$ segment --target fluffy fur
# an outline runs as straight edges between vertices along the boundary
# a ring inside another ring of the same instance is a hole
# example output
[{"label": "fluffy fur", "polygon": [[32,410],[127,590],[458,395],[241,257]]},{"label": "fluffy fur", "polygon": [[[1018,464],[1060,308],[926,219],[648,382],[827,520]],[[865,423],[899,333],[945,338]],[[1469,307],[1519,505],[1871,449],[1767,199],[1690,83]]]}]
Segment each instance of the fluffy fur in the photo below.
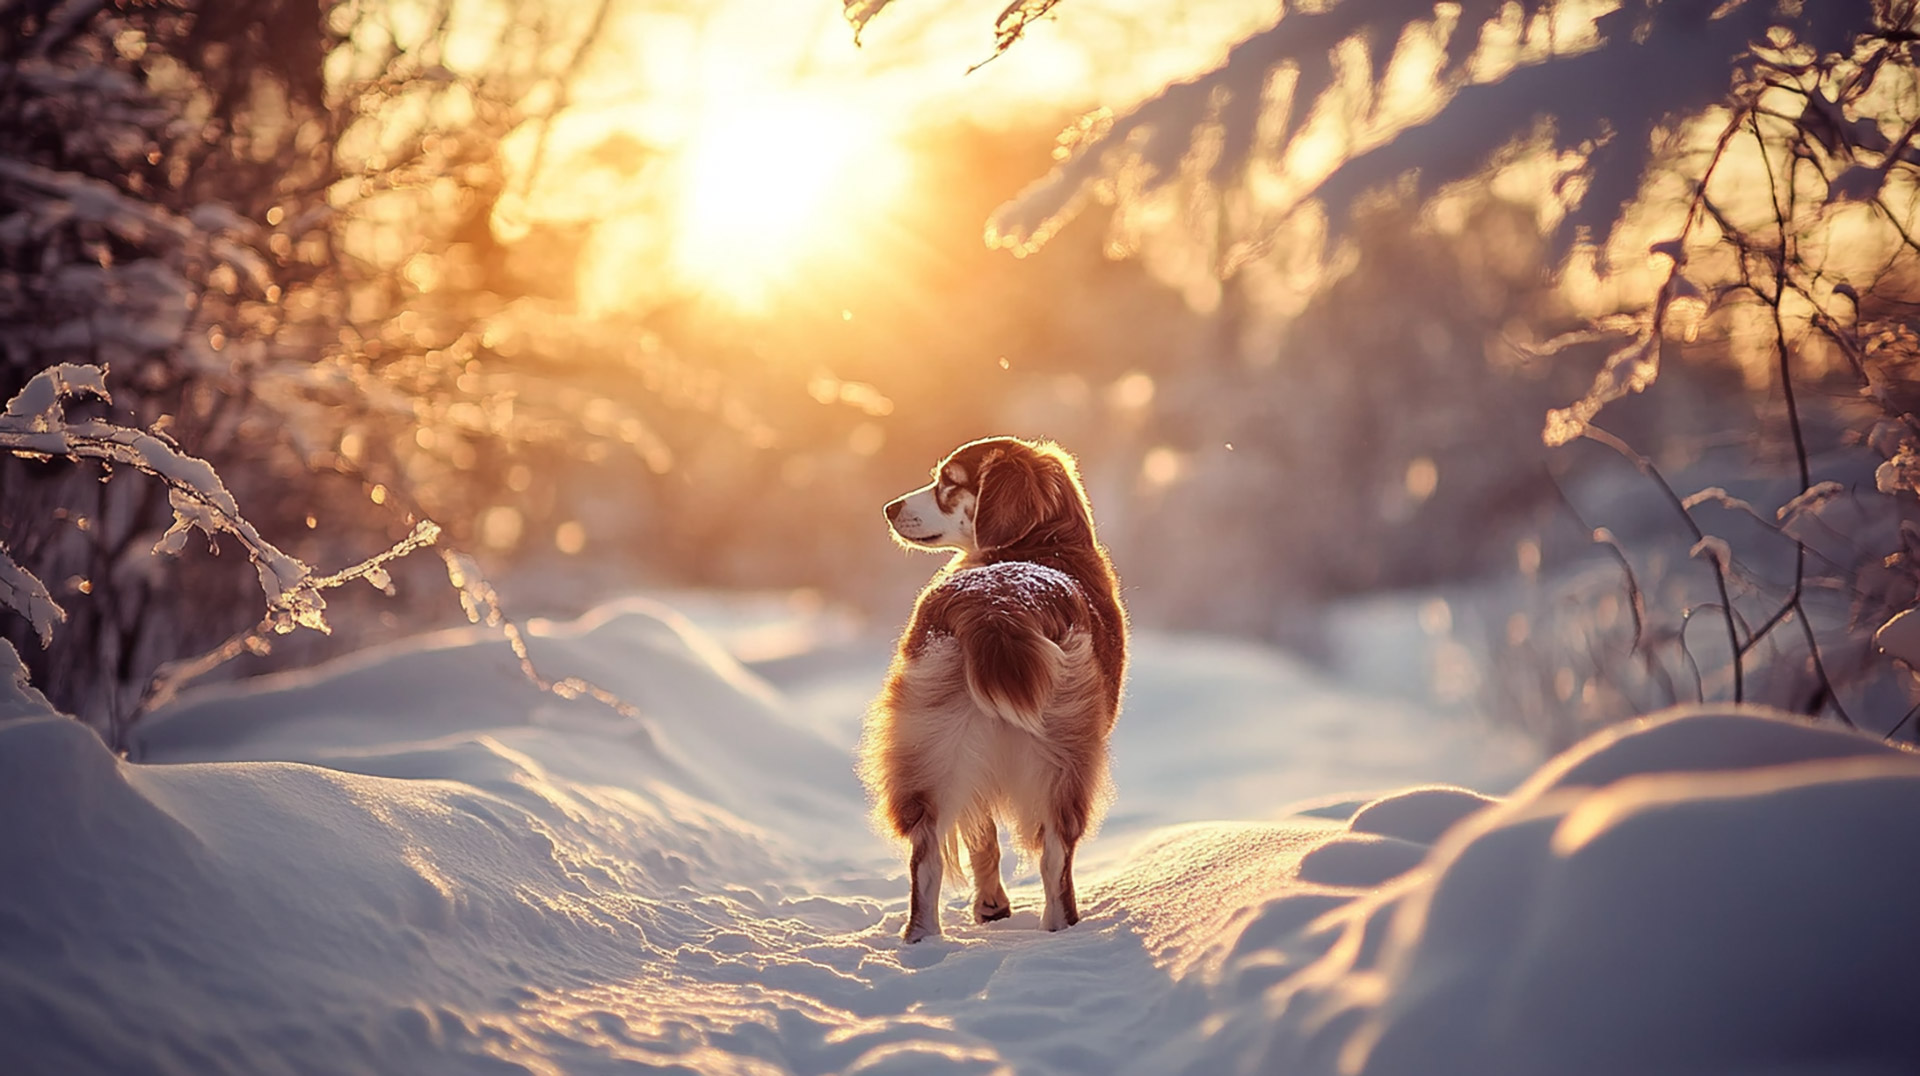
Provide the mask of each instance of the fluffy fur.
[{"label": "fluffy fur", "polygon": [[1038,862],[1045,893],[1042,927],[1058,931],[1079,921],[1071,870],[1075,846],[1094,829],[1110,795],[1107,742],[1118,713],[1125,662],[1126,621],[1110,559],[1096,539],[1090,508],[1072,457],[1053,444],[994,437],[964,445],[935,468],[932,482],[885,507],[895,538],[909,547],[958,551],[920,594],[884,686],[867,715],[859,765],[882,828],[909,842],[910,913],[903,935],[908,943],[941,932],[938,898],[946,868],[959,866],[959,844],[964,842],[973,883],[975,921],[1003,919],[1012,911],[1001,878],[1000,822]]}]

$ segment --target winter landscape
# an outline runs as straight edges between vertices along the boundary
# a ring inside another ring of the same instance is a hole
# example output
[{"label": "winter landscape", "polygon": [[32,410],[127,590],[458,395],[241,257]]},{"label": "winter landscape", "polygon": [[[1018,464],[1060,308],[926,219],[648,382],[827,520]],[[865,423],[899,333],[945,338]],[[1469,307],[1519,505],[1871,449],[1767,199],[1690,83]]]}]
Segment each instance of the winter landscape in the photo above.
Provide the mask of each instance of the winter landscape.
[{"label": "winter landscape", "polygon": [[[1901,1075],[1920,1072],[1920,222],[1920,11],[1908,0],[1330,0],[1320,3],[1027,0],[980,9],[834,0],[270,0],[242,5],[28,0],[0,5],[0,1074],[702,1074]],[[941,933],[912,942],[909,854],[855,762],[920,587],[978,533],[916,538],[889,503],[915,489],[969,528],[1005,506],[982,473],[947,478],[946,453],[992,434],[1056,442],[1072,455],[1132,626],[1104,819],[1073,855],[1079,922],[1043,930],[1043,856],[1008,855],[1009,917],[981,922],[957,860],[936,903]]]},{"label": "winter landscape", "polygon": [[[1020,1072],[1907,1072],[1919,1056],[1920,946],[1903,924],[1917,873],[1909,823],[1920,802],[1920,759],[1858,737],[1784,717],[1697,710],[1622,729],[1514,782],[1530,760],[1407,706],[1335,687],[1265,647],[1177,636],[1144,636],[1114,752],[1121,798],[1084,871],[1084,922],[1058,935],[1037,931],[1031,875],[1013,887],[1014,918],[975,927],[950,899],[948,937],[903,947],[904,865],[870,830],[849,763],[849,702],[875,681],[885,651],[805,648],[781,660],[781,687],[734,660],[716,635],[654,601],[632,600],[532,631],[542,664],[612,685],[642,709],[640,721],[534,692],[497,639],[461,630],[189,701],[152,719],[136,766],[114,759],[89,731],[15,691],[1,736],[7,833],[5,1047],[11,1072]],[[762,601],[717,628],[763,627],[780,606]]]}]

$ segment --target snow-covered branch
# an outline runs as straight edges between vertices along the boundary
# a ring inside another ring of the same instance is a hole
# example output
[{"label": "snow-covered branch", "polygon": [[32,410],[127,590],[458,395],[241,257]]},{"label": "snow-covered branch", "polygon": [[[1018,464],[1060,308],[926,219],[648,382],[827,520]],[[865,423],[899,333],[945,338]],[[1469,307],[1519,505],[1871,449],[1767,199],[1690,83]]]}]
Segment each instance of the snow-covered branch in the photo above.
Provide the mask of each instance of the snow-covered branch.
[{"label": "snow-covered branch", "polygon": [[65,621],[66,613],[51,597],[42,582],[30,572],[13,560],[5,544],[0,542],[0,604],[18,611],[27,617],[41,641],[43,647],[50,643],[55,625]]},{"label": "snow-covered branch", "polygon": [[[1283,203],[1260,205],[1260,219],[1275,221],[1311,199],[1322,202],[1337,233],[1357,198],[1412,173],[1421,198],[1481,171],[1501,147],[1548,132],[1554,149],[1584,157],[1576,186],[1583,192],[1559,229],[1568,240],[1583,229],[1602,244],[1639,188],[1661,130],[1728,97],[1756,44],[1786,40],[1817,55],[1849,52],[1857,35],[1875,25],[1871,0],[1838,0],[1791,6],[1755,0],[1631,0],[1616,7],[1538,1],[1470,0],[1460,3],[1344,1],[1305,9],[1293,5],[1274,25],[1235,43],[1219,66],[1167,87],[1119,115],[1093,137],[1067,141],[1071,153],[1052,172],[996,211],[986,228],[989,243],[1024,252],[1039,248],[1094,196],[1123,203],[1145,197],[1197,166],[1216,193],[1284,190]],[[1299,160],[1288,153],[1325,112],[1345,116],[1335,168],[1324,170],[1325,146]],[[1428,67],[1429,103],[1420,109],[1395,108],[1392,79],[1404,64]],[[847,16],[858,27],[885,5],[872,0],[847,0]]]},{"label": "snow-covered branch", "polygon": [[75,398],[91,396],[111,404],[104,367],[78,364],[62,364],[40,371],[9,403],[0,420],[0,447],[20,456],[98,461],[132,466],[166,482],[175,520],[154,548],[156,552],[179,553],[191,529],[198,528],[212,541],[223,531],[239,540],[255,566],[278,632],[301,626],[327,632],[323,603],[310,568],[268,541],[241,514],[233,497],[209,463],[183,453],[163,435],[94,419],[68,421],[65,406]]},{"label": "snow-covered branch", "polygon": [[[239,540],[255,566],[268,609],[262,619],[203,654],[168,662],[156,670],[141,700],[141,713],[166,705],[187,684],[243,653],[265,653],[271,636],[304,627],[330,634],[322,592],[360,579],[391,593],[391,583],[385,564],[438,542],[442,529],[431,520],[420,520],[408,536],[379,554],[325,576],[268,541],[241,513],[233,497],[209,463],[185,454],[162,433],[143,431],[94,419],[72,420],[65,414],[69,402],[89,396],[111,403],[104,367],[65,363],[39,372],[9,403],[0,420],[0,447],[23,456],[123,463],[165,481],[175,520],[153,549],[155,553],[178,554],[195,528],[213,541],[223,532]],[[589,697],[630,718],[640,716],[632,705],[598,686],[572,676],[553,681],[537,671],[520,629],[501,612],[497,596],[470,557],[443,549],[449,577],[470,620],[503,630],[529,682],[562,698]],[[28,615],[45,644],[64,615],[38,580],[0,549],[0,602]]]},{"label": "snow-covered branch", "polygon": [[[406,538],[378,555],[324,576],[267,540],[244,515],[210,463],[182,452],[164,433],[145,431],[96,419],[69,419],[66,407],[89,396],[111,404],[104,367],[62,363],[38,372],[9,402],[0,419],[0,448],[24,457],[94,461],[131,466],[166,483],[174,521],[153,548],[155,553],[179,554],[193,529],[201,530],[212,544],[224,532],[240,542],[255,567],[267,607],[262,621],[207,653],[162,667],[147,694],[149,708],[168,697],[182,684],[240,653],[259,649],[268,633],[285,634],[301,627],[329,633],[322,592],[361,578],[382,589],[390,588],[384,564],[436,542],[441,529],[430,520],[420,521]],[[46,645],[64,613],[37,579],[0,549],[0,602],[25,613]]]},{"label": "snow-covered branch", "polygon": [[505,614],[496,591],[471,556],[443,547],[439,552],[446,566],[449,581],[456,589],[469,622],[501,630],[519,664],[523,677],[537,688],[563,699],[588,698],[633,721],[644,731],[647,727],[644,716],[633,704],[601,686],[578,677],[570,676],[555,680],[543,675],[534,663],[524,633],[516,622]]}]

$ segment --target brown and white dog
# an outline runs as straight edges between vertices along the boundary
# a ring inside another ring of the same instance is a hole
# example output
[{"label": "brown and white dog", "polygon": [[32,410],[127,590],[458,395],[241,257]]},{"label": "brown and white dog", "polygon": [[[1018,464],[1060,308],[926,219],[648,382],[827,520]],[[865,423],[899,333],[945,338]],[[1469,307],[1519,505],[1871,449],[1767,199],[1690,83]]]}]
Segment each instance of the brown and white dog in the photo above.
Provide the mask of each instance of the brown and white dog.
[{"label": "brown and white dog", "polygon": [[973,915],[978,923],[1005,918],[1012,910],[1000,874],[999,821],[1038,862],[1046,897],[1040,926],[1054,932],[1079,922],[1071,867],[1076,844],[1096,825],[1110,795],[1107,742],[1120,706],[1127,626],[1110,560],[1096,539],[1090,508],[1072,457],[1055,445],[994,437],[961,446],[933,471],[933,482],[885,506],[895,539],[910,547],[959,551],[921,592],[880,695],[868,710],[859,767],[883,826],[910,842],[910,912],[903,936],[908,943],[941,933],[939,902],[944,864],[959,865],[958,837],[967,845],[974,888]]}]

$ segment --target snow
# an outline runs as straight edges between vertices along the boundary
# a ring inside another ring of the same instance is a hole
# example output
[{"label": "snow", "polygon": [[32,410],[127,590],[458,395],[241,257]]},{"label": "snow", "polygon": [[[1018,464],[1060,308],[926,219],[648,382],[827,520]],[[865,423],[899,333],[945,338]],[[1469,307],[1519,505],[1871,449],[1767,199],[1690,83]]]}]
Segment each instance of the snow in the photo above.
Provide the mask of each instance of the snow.
[{"label": "snow", "polygon": [[1054,568],[1029,562],[1008,561],[957,571],[947,578],[946,585],[960,592],[1010,597],[1029,606],[1062,596],[1078,594],[1079,586],[1072,576]]},{"label": "snow", "polygon": [[[1082,858],[1083,923],[1055,935],[1039,931],[1037,879],[1017,867],[1010,921],[972,925],[960,891],[947,893],[947,937],[903,946],[904,857],[868,829],[850,754],[860,712],[887,661],[887,643],[805,603],[738,604],[710,596],[683,604],[714,631],[653,600],[617,601],[571,623],[532,622],[526,642],[545,676],[582,676],[633,702],[630,714],[534,690],[499,637],[475,627],[183,699],[147,726],[130,763],[0,675],[0,1011],[0,1070],[12,1073],[601,1073],[656,1066],[711,1073],[1904,1072],[1920,1063],[1920,940],[1911,927],[1920,759],[1871,740],[1758,712],[1683,711],[1596,737],[1519,781],[1534,760],[1478,729],[1332,683],[1268,648],[1202,637],[1141,634],[1114,747],[1118,808]],[[721,641],[767,641],[748,666]]]},{"label": "snow", "polygon": [[[1340,940],[1277,989],[1223,1018],[1216,1037],[1243,1040],[1234,1064],[1264,1071],[1410,1073],[1901,1072],[1920,1062],[1920,1029],[1900,1014],[1920,1000],[1920,937],[1899,922],[1920,872],[1903,829],[1905,813],[1920,805],[1920,759],[1845,733],[1806,727],[1786,717],[1693,710],[1600,736],[1574,749],[1505,802],[1449,831],[1419,872],[1328,919]],[[1310,934],[1291,943],[1314,958]]]},{"label": "snow", "polygon": [[55,625],[66,620],[66,612],[53,599],[39,579],[12,559],[5,543],[0,541],[0,606],[11,608],[25,616],[31,624],[43,647],[50,643]]}]

